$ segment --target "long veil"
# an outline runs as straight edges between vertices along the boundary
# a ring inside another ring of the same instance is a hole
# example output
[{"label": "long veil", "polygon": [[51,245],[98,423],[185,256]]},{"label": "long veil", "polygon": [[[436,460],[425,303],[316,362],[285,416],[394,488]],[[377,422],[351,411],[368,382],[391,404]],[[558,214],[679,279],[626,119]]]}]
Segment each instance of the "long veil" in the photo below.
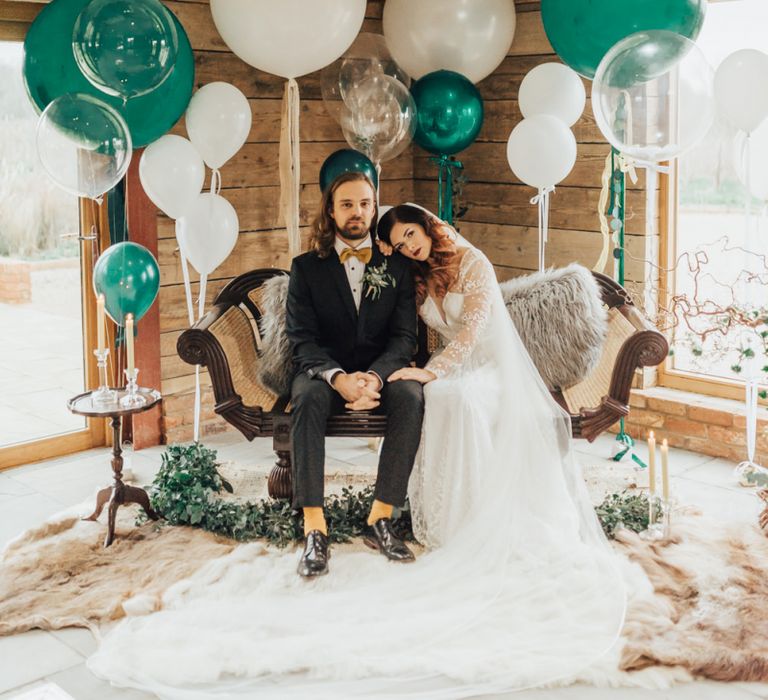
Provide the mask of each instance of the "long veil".
[{"label": "long veil", "polygon": [[[553,400],[530,359],[506,311],[500,292],[493,295],[491,326],[484,343],[484,362],[495,369],[500,406],[493,416],[480,416],[494,436],[494,452],[473,466],[480,481],[480,500],[464,518],[450,542],[420,556],[414,564],[398,565],[366,552],[341,552],[331,558],[331,575],[307,583],[295,574],[296,557],[255,544],[243,545],[168,591],[161,612],[123,621],[107,636],[87,664],[94,673],[119,685],[144,689],[173,700],[196,700],[200,698],[379,698],[404,697],[445,700],[526,688],[575,678],[617,646],[625,614],[625,589],[620,566],[598,523],[573,452],[569,416]],[[453,426],[445,426],[447,443]],[[466,389],[473,391],[469,374]]]}]

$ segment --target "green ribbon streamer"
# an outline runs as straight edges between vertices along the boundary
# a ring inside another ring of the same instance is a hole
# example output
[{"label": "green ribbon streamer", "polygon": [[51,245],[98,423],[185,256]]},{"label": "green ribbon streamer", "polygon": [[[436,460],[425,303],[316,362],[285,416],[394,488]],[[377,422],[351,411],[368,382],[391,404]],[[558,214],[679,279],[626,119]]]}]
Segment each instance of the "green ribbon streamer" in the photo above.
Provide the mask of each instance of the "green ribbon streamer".
[{"label": "green ribbon streamer", "polygon": [[[617,242],[613,250],[614,258],[618,261],[617,280],[623,287],[625,283],[625,212],[626,190],[626,177],[619,164],[619,152],[612,146],[611,153],[611,163],[612,167],[608,215],[612,217],[614,208],[618,208],[620,226],[616,232]],[[648,465],[633,451],[634,441],[625,431],[625,421],[622,417],[620,421],[620,428],[615,440],[624,446],[612,459],[618,462],[629,452],[632,460],[644,469]]]},{"label": "green ribbon streamer", "polygon": [[453,187],[454,169],[464,169],[462,163],[445,154],[443,154],[438,157],[431,157],[430,160],[438,165],[438,217],[452,226],[454,221],[453,208]]},{"label": "green ribbon streamer", "polygon": [[[125,178],[122,178],[107,194],[108,213],[110,245],[129,240],[127,221],[126,205]],[[118,324],[116,327],[115,344],[117,348],[124,344],[124,327]]]}]

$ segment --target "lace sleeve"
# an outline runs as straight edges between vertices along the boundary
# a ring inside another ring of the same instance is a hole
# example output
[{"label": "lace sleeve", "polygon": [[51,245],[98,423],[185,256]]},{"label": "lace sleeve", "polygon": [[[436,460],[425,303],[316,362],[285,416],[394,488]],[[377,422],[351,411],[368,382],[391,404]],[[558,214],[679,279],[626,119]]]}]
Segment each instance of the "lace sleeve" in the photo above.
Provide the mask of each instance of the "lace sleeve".
[{"label": "lace sleeve", "polygon": [[460,318],[461,328],[444,350],[430,359],[425,368],[434,373],[438,379],[458,369],[471,354],[490,319],[494,289],[498,285],[492,265],[483,254],[475,249],[469,249],[462,260],[457,291],[465,296]]}]

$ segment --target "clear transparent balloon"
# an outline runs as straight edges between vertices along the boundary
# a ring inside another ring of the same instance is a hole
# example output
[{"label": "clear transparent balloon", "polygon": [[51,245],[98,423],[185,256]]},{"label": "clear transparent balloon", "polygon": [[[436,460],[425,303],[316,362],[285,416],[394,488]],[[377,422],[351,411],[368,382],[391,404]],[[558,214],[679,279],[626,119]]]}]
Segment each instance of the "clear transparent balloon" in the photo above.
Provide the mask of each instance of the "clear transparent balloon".
[{"label": "clear transparent balloon", "polygon": [[611,144],[625,154],[642,161],[658,162],[677,157],[701,140],[709,129],[714,119],[713,72],[704,54],[691,40],[672,32],[659,30],[636,33],[617,43],[606,55],[598,68],[592,87],[592,106],[598,126]]},{"label": "clear transparent balloon", "polygon": [[332,63],[321,71],[321,91],[327,110],[337,121],[341,122],[341,111],[345,108],[353,109],[355,89],[368,80],[380,74],[394,78],[407,87],[410,87],[410,79],[390,54],[382,35],[361,32],[342,57]]},{"label": "clear transparent balloon", "polygon": [[349,92],[349,103],[355,106],[351,108],[345,104],[340,111],[340,122],[344,136],[351,147],[365,154],[376,164],[394,158],[405,150],[412,140],[416,129],[416,110],[414,100],[406,86],[394,78],[379,73],[363,81]]},{"label": "clear transparent balloon", "polygon": [[63,189],[76,195],[96,199],[113,187],[121,180],[127,170],[132,154],[132,146],[129,130],[121,115],[110,106],[91,96],[82,94],[66,94],[52,101],[40,116],[36,137],[36,147],[41,162],[48,175]]}]

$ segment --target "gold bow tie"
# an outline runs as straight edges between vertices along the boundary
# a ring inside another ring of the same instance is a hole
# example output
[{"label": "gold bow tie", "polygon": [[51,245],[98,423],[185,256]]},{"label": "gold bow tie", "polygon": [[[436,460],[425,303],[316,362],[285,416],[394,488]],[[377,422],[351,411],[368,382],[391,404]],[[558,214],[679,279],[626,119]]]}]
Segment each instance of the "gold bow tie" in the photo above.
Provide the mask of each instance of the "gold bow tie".
[{"label": "gold bow tie", "polygon": [[341,263],[345,263],[350,257],[355,257],[366,265],[370,262],[372,255],[372,247],[368,247],[356,249],[348,247],[341,251],[340,258]]}]

